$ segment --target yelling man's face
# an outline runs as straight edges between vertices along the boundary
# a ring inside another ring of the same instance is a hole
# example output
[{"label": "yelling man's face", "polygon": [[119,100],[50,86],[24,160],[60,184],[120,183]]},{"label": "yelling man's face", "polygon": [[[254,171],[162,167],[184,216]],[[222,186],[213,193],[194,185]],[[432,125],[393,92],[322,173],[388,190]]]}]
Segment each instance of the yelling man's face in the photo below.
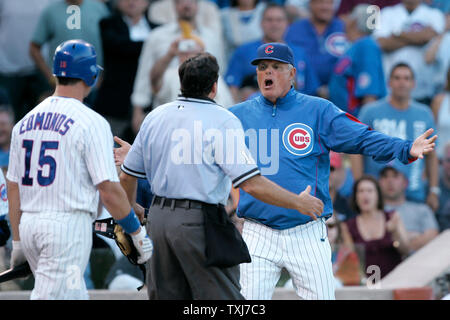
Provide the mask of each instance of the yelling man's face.
[{"label": "yelling man's face", "polygon": [[285,96],[289,91],[296,73],[296,69],[292,65],[274,60],[261,60],[257,66],[257,77],[258,85],[262,95],[273,103],[276,103],[276,100]]}]

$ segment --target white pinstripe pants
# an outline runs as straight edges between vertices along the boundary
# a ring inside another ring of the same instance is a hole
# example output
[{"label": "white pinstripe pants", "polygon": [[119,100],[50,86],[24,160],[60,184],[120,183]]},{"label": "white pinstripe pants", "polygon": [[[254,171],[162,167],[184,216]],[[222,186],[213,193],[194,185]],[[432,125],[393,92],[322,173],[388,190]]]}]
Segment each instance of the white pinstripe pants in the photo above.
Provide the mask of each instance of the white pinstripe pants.
[{"label": "white pinstripe pants", "polygon": [[326,226],[323,220],[319,220],[285,230],[277,230],[256,222],[245,220],[243,230],[243,237],[248,247],[252,259],[251,263],[240,264],[240,272],[241,292],[246,299],[253,300],[267,300],[271,299],[283,267],[287,269],[293,281],[294,287],[298,296],[303,299],[335,300],[335,286],[331,258],[331,249],[327,236]]},{"label": "white pinstripe pants", "polygon": [[92,246],[92,216],[85,213],[60,213],[23,213],[19,226],[19,232],[24,253],[34,275],[35,282],[30,299],[60,300],[67,299],[73,300],[78,299],[89,299],[88,294],[83,276],[89,259]]}]

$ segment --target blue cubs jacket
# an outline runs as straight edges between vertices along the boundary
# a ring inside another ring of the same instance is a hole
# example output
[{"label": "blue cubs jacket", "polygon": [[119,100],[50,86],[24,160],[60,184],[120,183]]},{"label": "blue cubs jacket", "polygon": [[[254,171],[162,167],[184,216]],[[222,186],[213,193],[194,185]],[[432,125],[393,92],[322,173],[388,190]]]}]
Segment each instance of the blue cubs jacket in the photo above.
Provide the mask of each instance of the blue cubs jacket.
[{"label": "blue cubs jacket", "polygon": [[[302,94],[292,88],[285,97],[277,99],[275,105],[262,96],[238,104],[228,109],[240,119],[246,135],[246,143],[261,171],[262,175],[286,189],[297,194],[305,190],[309,184],[313,190],[311,194],[325,202],[322,217],[329,217],[333,212],[328,183],[330,170],[329,151],[333,151],[354,154],[358,153],[370,156],[377,162],[388,162],[396,158],[406,164],[413,161],[408,154],[413,142],[394,138],[373,130],[327,100]],[[237,213],[239,217],[255,220],[275,229],[288,229],[308,222],[313,219],[297,211],[270,205],[256,199],[241,189]]]}]

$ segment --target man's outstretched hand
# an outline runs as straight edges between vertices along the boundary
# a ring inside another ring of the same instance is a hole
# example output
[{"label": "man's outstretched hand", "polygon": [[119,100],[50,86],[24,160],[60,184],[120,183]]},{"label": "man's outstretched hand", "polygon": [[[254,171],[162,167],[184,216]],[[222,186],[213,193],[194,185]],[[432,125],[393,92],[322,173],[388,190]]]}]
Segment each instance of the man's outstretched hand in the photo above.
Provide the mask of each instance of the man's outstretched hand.
[{"label": "man's outstretched hand", "polygon": [[415,158],[423,159],[424,155],[425,155],[433,151],[435,146],[435,142],[437,138],[437,135],[432,136],[434,137],[428,138],[434,131],[432,128],[430,128],[417,138],[414,142],[410,150],[410,155]]},{"label": "man's outstretched hand", "polygon": [[115,148],[114,149],[114,158],[115,164],[116,166],[120,166],[124,163],[125,158],[129,151],[131,147],[131,145],[127,142],[123,140],[116,136],[114,136],[114,141],[121,147]]}]

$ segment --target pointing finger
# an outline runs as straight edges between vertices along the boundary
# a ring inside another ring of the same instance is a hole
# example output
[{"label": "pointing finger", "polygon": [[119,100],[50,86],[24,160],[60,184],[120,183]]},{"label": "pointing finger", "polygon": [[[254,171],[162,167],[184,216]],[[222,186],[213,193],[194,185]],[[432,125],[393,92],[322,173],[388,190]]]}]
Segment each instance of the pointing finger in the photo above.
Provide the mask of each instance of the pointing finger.
[{"label": "pointing finger", "polygon": [[121,146],[126,142],[120,138],[116,136],[114,136],[114,141]]}]

